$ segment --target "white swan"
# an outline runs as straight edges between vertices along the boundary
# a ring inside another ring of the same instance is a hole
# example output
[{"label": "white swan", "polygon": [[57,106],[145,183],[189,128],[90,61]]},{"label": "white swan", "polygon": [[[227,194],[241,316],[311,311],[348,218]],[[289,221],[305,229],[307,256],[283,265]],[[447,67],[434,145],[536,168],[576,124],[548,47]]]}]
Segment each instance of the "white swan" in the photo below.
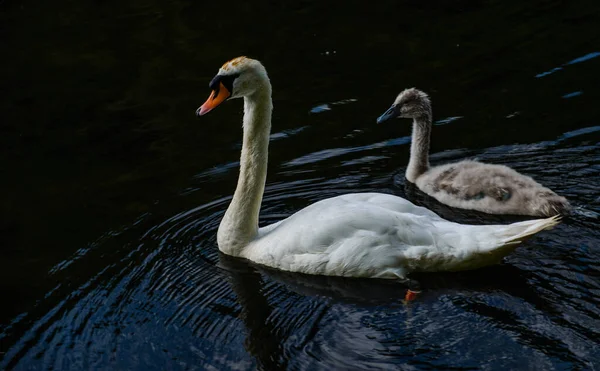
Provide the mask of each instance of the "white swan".
[{"label": "white swan", "polygon": [[539,216],[549,216],[568,213],[571,209],[568,201],[535,181],[531,177],[523,175],[506,166],[489,164],[468,160],[430,168],[428,158],[432,117],[431,103],[429,97],[422,91],[412,88],[403,91],[398,95],[392,107],[377,119],[378,124],[394,118],[413,118],[413,128],[410,158],[405,175],[407,180],[415,184],[419,189],[444,204],[454,207],[481,211],[486,213]]},{"label": "white swan", "polygon": [[262,228],[257,227],[267,172],[267,161],[272,107],[270,82],[265,69],[259,61],[240,56],[224,64],[209,85],[213,91],[209,98],[197,111],[197,116],[204,115],[228,98],[244,97],[243,137],[238,184],[231,202],[220,224],[217,235],[218,248],[225,254],[246,258],[256,263],[282,270],[320,275],[402,279],[411,271],[447,271],[472,269],[498,262],[515,248],[517,244],[527,237],[557,224],[558,218],[541,219],[505,225],[476,226],[459,224],[447,221],[428,210],[399,197],[377,193],[354,193],[322,200],[301,210],[284,220]]}]

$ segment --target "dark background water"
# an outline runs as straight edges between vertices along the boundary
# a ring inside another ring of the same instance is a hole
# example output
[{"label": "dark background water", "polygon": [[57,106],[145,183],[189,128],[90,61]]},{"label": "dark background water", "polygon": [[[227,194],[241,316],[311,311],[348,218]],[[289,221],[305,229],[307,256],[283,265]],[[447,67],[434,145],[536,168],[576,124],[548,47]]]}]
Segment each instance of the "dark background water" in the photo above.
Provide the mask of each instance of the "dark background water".
[{"label": "dark background water", "polygon": [[[600,221],[600,5],[595,1],[356,1],[334,2],[54,1],[0,1],[0,122],[0,193],[0,368],[13,369],[371,369],[600,369]],[[430,93],[434,103],[433,164],[475,157],[488,162],[506,164],[531,176],[569,198],[579,209],[574,216],[523,245],[501,265],[471,272],[417,276],[427,291],[408,307],[402,303],[403,288],[386,282],[299,276],[265,270],[219,255],[215,240],[217,227],[235,187],[241,135],[241,102],[229,102],[199,121],[193,113],[209,94],[207,84],[223,62],[240,54],[260,59],[267,67],[274,87],[274,118],[267,188],[261,216],[263,225],[276,221],[319,199],[353,191],[380,191],[406,196],[452,220],[476,223],[507,222],[514,219],[460,212],[440,205],[404,186],[403,172],[408,160],[410,122],[378,126],[373,123],[403,88],[416,86]]]}]

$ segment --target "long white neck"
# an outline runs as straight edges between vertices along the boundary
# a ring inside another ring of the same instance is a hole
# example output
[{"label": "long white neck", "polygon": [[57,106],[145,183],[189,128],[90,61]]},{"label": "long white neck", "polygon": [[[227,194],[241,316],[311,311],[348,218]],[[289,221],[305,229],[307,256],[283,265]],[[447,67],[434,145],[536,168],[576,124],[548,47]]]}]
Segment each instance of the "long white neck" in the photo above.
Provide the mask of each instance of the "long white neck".
[{"label": "long white neck", "polygon": [[220,250],[229,255],[238,256],[246,245],[257,236],[259,213],[265,186],[267,172],[269,139],[271,126],[272,103],[270,84],[268,80],[263,88],[257,90],[254,94],[244,97],[243,137],[240,164],[240,172],[236,189],[232,200],[220,224],[217,235],[217,240]]},{"label": "long white neck", "polygon": [[429,169],[429,153],[431,124],[431,114],[422,116],[413,119],[413,124],[410,159],[405,175],[407,180],[415,184],[417,178]]}]

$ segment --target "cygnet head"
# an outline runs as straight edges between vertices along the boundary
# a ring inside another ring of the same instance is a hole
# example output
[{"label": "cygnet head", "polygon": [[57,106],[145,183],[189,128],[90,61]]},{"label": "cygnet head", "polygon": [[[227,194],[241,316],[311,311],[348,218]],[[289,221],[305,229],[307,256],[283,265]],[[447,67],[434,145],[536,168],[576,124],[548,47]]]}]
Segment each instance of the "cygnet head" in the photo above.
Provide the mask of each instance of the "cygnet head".
[{"label": "cygnet head", "polygon": [[427,117],[431,118],[431,102],[427,94],[415,88],[411,88],[403,91],[398,95],[393,105],[383,114],[377,119],[377,123],[382,123],[394,118],[412,118],[414,119]]},{"label": "cygnet head", "polygon": [[233,59],[225,63],[219,70],[217,74],[208,85],[213,91],[205,103],[197,109],[196,114],[199,116],[206,114],[226,100],[230,99],[250,96],[260,91],[268,92],[270,95],[270,84],[266,70],[262,64],[257,60],[242,56]]}]

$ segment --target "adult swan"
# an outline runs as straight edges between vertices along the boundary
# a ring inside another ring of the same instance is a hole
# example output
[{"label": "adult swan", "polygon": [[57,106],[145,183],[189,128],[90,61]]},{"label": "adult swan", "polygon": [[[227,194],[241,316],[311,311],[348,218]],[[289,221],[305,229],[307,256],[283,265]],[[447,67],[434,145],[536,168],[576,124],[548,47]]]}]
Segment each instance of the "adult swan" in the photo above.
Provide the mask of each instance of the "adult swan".
[{"label": "adult swan", "polygon": [[558,218],[539,219],[506,225],[489,225],[485,226],[463,225],[447,221],[427,209],[416,206],[404,199],[389,194],[373,193],[353,193],[319,201],[274,224],[261,228],[257,227],[267,172],[268,150],[272,112],[271,85],[265,69],[259,61],[240,56],[224,64],[208,86],[213,90],[210,97],[196,112],[198,116],[204,115],[229,98],[244,98],[243,134],[239,178],[233,198],[220,224],[217,235],[219,249],[226,254],[247,259],[259,264],[282,270],[320,275],[396,279],[406,280],[407,274],[413,271],[451,271],[473,269],[498,262],[527,237],[558,224]]}]

